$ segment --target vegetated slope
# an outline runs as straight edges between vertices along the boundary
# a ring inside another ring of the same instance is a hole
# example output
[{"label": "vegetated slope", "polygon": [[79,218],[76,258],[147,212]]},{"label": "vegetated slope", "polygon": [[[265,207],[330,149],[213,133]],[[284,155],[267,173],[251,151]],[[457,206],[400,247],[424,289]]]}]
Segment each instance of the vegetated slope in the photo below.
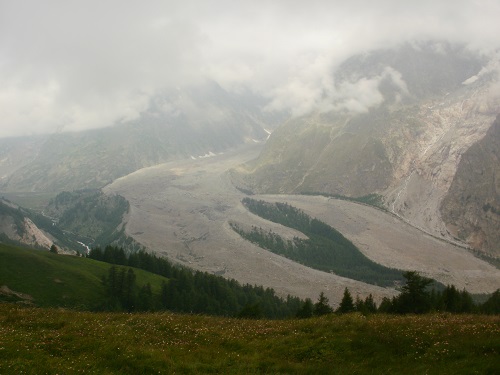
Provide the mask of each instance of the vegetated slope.
[{"label": "vegetated slope", "polygon": [[[404,45],[398,49],[376,51],[347,60],[334,75],[337,90],[341,93],[347,91],[347,97],[331,103],[332,111],[319,112],[292,119],[274,131],[257,159],[233,170],[232,175],[235,184],[246,191],[257,193],[319,193],[357,197],[375,193],[383,195],[387,209],[429,233],[453,240],[440,216],[439,207],[451,184],[461,157],[468,148],[485,135],[500,108],[495,89],[498,78],[498,63],[473,54],[465,49],[445,44],[428,43],[417,45]],[[363,96],[348,96],[347,88],[358,89],[364,88]],[[368,97],[379,98],[378,102],[362,102]],[[367,83],[373,85],[372,89],[367,89]]]},{"label": "vegetated slope", "polygon": [[441,214],[451,233],[455,236],[471,244],[476,248],[480,248],[488,251],[493,254],[500,255],[500,114],[483,139],[471,146],[462,156],[450,188],[441,205]]},{"label": "vegetated slope", "polygon": [[115,243],[126,246],[128,251],[137,250],[135,244],[123,234],[123,227],[125,216],[129,209],[129,204],[124,198],[118,195],[105,195],[99,190],[82,190],[70,192],[62,192],[55,197],[45,206],[39,207],[37,211],[26,209],[6,200],[0,200],[0,241],[9,243],[20,244],[48,249],[54,244],[64,253],[81,253],[86,254],[91,246],[104,246],[108,244]]},{"label": "vegetated slope", "polygon": [[[129,204],[122,196],[116,195],[106,195],[100,190],[81,190],[70,192],[62,192],[52,199],[44,210],[43,215],[47,218],[51,219],[51,225],[59,228],[65,232],[66,236],[80,242],[80,246],[81,252],[86,252],[87,248],[95,246],[105,246],[115,241],[124,242],[123,227],[125,217],[129,210]],[[88,247],[82,250],[82,243]]]},{"label": "vegetated slope", "polygon": [[63,307],[87,310],[138,311],[148,311],[167,310],[188,313],[199,313],[215,315],[284,318],[295,316],[302,302],[298,297],[289,296],[284,299],[277,296],[272,289],[258,286],[242,285],[236,281],[201,272],[195,272],[186,268],[174,266],[167,260],[141,251],[126,257],[123,249],[109,246],[105,250],[95,249],[90,253],[95,259],[53,254],[49,252],[24,249],[0,244],[0,300],[14,301],[19,300],[39,306]]},{"label": "vegetated slope", "polygon": [[338,231],[319,220],[311,218],[303,212],[285,203],[271,203],[245,198],[242,203],[253,213],[263,218],[297,230],[305,234],[307,239],[294,238],[293,241],[284,241],[279,235],[272,233],[267,233],[254,227],[251,232],[240,229],[237,225],[232,226],[240,235],[262,247],[300,263],[325,272],[333,272],[341,276],[377,285],[393,287],[403,280],[401,271],[385,267],[375,263],[362,254],[358,248]]},{"label": "vegetated slope", "polygon": [[[102,308],[106,297],[106,291],[102,279],[107,276],[110,265],[106,263],[79,257],[53,254],[47,251],[33,250],[0,244],[0,286],[5,285],[13,291],[31,296],[30,302],[38,306],[62,307],[84,309],[95,309]],[[136,284],[141,285],[150,283],[154,293],[159,294],[162,282],[168,280],[160,276],[136,269]]]},{"label": "vegetated slope", "polygon": [[[269,134],[263,129],[279,120],[259,110],[263,100],[249,93],[230,94],[213,82],[207,82],[199,86],[182,88],[157,95],[138,119],[95,130],[75,133],[58,133],[50,135],[15,139],[16,148],[9,146],[11,139],[0,139],[0,191],[69,191],[86,188],[100,188],[120,177],[142,168],[170,160],[189,157],[197,158],[217,153],[253,140],[264,140]],[[24,150],[25,154],[18,158],[18,150]]]},{"label": "vegetated slope", "polygon": [[324,374],[332,373],[351,374],[367,373],[444,374],[499,373],[498,348],[500,344],[500,316],[440,315],[402,316],[372,315],[367,317],[360,315],[327,316],[312,319],[275,321],[234,319],[166,313],[145,314],[91,313],[49,309],[33,309],[0,303],[1,373],[118,373],[122,374],[171,373],[197,374],[204,373],[245,374],[253,373]]}]

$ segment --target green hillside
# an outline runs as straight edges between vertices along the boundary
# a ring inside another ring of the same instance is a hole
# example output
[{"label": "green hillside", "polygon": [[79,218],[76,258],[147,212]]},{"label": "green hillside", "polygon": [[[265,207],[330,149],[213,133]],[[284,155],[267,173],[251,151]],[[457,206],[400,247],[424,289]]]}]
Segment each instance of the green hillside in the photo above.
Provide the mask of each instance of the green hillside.
[{"label": "green hillside", "polygon": [[[33,298],[33,302],[36,306],[53,307],[63,307],[83,309],[93,309],[98,307],[105,298],[105,287],[102,282],[102,278],[107,276],[110,265],[106,263],[78,257],[52,254],[46,251],[26,249],[0,244],[0,286],[5,285],[13,291],[27,294]],[[151,284],[153,293],[159,293],[162,282],[168,279],[139,269],[134,269],[137,285]],[[0,300],[9,298],[4,295],[0,295]]]},{"label": "green hillside", "polygon": [[303,320],[250,320],[167,313],[139,314],[77,312],[58,309],[25,308],[9,304],[0,304],[0,374],[85,373],[108,374],[288,374],[500,374],[500,316],[440,315],[404,316],[371,315],[367,317],[357,314],[333,315]]},{"label": "green hillside", "polygon": [[228,316],[282,318],[294,316],[303,302],[298,297],[288,296],[284,298],[278,297],[272,289],[250,284],[242,285],[235,280],[229,280],[219,276],[173,265],[166,259],[144,252],[138,252],[127,257],[122,248],[108,246],[102,251],[96,247],[90,255],[94,259],[63,255],[0,244],[0,296],[0,302],[23,302],[43,307],[63,307],[82,310],[101,311],[161,311],[166,310],[178,312]]}]

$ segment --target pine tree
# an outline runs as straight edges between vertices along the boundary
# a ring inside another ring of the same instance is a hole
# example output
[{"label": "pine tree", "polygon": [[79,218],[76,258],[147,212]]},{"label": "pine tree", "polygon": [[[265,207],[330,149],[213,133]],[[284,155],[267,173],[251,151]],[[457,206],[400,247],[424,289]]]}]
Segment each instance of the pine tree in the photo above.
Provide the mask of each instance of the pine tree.
[{"label": "pine tree", "polygon": [[378,309],[378,312],[381,313],[392,313],[394,308],[393,306],[394,298],[392,300],[387,297],[383,297],[383,298]]},{"label": "pine tree", "polygon": [[313,313],[315,316],[319,316],[329,314],[333,312],[333,310],[329,304],[329,300],[328,299],[324,294],[325,293],[321,292],[318,299],[318,302],[314,304],[314,308]]},{"label": "pine tree", "polygon": [[425,313],[431,310],[431,301],[430,292],[426,289],[433,281],[433,280],[420,275],[415,271],[407,271],[402,274],[406,279],[406,283],[402,288],[401,294],[396,298],[394,307],[396,312],[405,314],[406,313]]},{"label": "pine tree", "polygon": [[373,294],[369,294],[366,298],[364,302],[364,308],[366,313],[376,313],[377,311],[377,307],[372,295]]},{"label": "pine tree", "polygon": [[486,314],[500,314],[500,289],[497,289],[490,297],[481,307],[481,311]]},{"label": "pine tree", "polygon": [[122,299],[122,303],[125,309],[126,309],[130,312],[135,309],[135,297],[134,293],[135,287],[135,282],[136,276],[132,268],[129,268],[124,281],[123,295]]},{"label": "pine tree", "polygon": [[460,294],[454,285],[448,285],[445,289],[442,294],[442,298],[445,312],[446,311],[455,313],[460,312],[461,308],[461,298]]},{"label": "pine tree", "polygon": [[363,314],[365,309],[364,305],[364,301],[357,295],[354,303],[355,311],[362,312]]},{"label": "pine tree", "polygon": [[296,317],[302,319],[309,318],[313,316],[314,307],[311,299],[307,298],[304,302],[300,309],[298,311],[296,315]]},{"label": "pine tree", "polygon": [[143,285],[139,292],[138,297],[137,305],[139,311],[149,311],[153,309],[153,304],[152,291],[150,283],[146,283],[148,284]]},{"label": "pine tree", "polygon": [[347,313],[355,311],[355,308],[353,299],[351,294],[347,288],[345,288],[343,297],[339,307],[336,312],[339,313]]}]

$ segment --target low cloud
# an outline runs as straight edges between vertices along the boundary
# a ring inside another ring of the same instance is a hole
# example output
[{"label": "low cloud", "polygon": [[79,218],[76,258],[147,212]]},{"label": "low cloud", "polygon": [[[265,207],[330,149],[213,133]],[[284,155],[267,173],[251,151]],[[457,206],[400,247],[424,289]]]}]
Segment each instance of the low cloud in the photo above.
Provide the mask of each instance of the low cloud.
[{"label": "low cloud", "polygon": [[368,112],[369,109],[381,105],[387,99],[383,94],[381,90],[381,85],[384,81],[393,88],[394,101],[399,102],[405,96],[410,94],[407,86],[402,77],[401,73],[391,67],[386,67],[382,73],[371,78],[362,78],[355,82],[342,82],[335,93],[335,98],[330,109],[340,111],[344,110],[349,112],[358,113]]},{"label": "low cloud", "polygon": [[332,77],[335,68],[347,57],[370,49],[394,46],[406,40],[440,39],[469,44],[473,48],[487,53],[498,48],[498,18],[500,14],[500,3],[493,1],[475,2],[463,0],[452,2],[421,1],[414,3],[384,0],[371,4],[364,1],[265,1],[261,0],[234,2],[223,0],[210,1],[149,1],[145,3],[90,0],[83,2],[49,0],[43,2],[32,0],[10,2],[0,0],[0,137],[58,131],[72,131],[105,126],[136,118],[149,107],[150,101],[160,92],[182,86],[194,86],[207,80],[214,80],[228,90],[249,89],[270,99],[268,109],[287,110],[297,115],[316,109],[324,110],[333,106],[350,110],[362,111],[380,102],[379,79],[389,79],[398,86],[398,76],[389,72],[383,77],[362,78],[353,82],[335,83]]}]

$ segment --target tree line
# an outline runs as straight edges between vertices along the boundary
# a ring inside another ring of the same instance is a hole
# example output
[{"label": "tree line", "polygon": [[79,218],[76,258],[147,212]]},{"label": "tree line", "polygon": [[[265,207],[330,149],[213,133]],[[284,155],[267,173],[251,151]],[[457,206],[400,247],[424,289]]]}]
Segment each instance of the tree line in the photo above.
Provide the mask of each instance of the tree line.
[{"label": "tree line", "polygon": [[355,300],[347,287],[345,288],[342,300],[336,310],[331,307],[327,299],[322,292],[314,305],[310,299],[306,299],[297,313],[297,318],[306,318],[314,316],[319,316],[335,312],[341,314],[355,312],[359,312],[366,315],[376,313],[401,314],[422,314],[434,312],[467,313],[500,314],[500,289],[496,291],[483,303],[476,304],[470,294],[465,290],[459,291],[454,285],[448,285],[441,292],[430,288],[433,280],[420,275],[415,271],[409,271],[402,273],[406,280],[402,287],[399,295],[389,298],[385,296],[378,307],[371,294],[363,300],[358,295]]},{"label": "tree line", "polygon": [[[105,310],[124,311],[148,311],[167,310],[185,313],[199,313],[213,315],[258,318],[264,317],[272,319],[294,317],[303,301],[296,297],[288,296],[284,298],[278,297],[273,289],[246,284],[242,285],[234,279],[228,279],[205,272],[195,271],[179,266],[172,265],[167,259],[142,251],[127,255],[121,247],[107,246],[103,249],[95,248],[90,251],[89,258],[113,264],[103,282],[106,289],[106,299],[101,308]],[[150,285],[137,285],[133,268],[142,269],[167,278],[162,284],[160,293],[154,294]]]},{"label": "tree line", "polygon": [[[273,289],[259,286],[242,285],[233,279],[227,280],[222,277],[173,265],[167,259],[142,251],[127,255],[123,249],[115,246],[108,246],[104,249],[96,248],[91,250],[89,258],[113,264],[102,281],[105,286],[106,298],[100,309],[114,311],[150,311],[167,310],[184,313],[196,313],[247,318],[305,318],[333,313],[342,313],[359,312],[365,314],[379,313],[398,314],[421,314],[433,312],[468,313],[500,314],[500,290],[495,291],[484,303],[475,303],[471,295],[465,290],[459,291],[454,285],[449,285],[438,291],[433,286],[433,280],[422,276],[417,271],[407,271],[403,273],[405,283],[400,289],[400,294],[391,298],[384,297],[378,306],[371,294],[363,299],[356,295],[355,299],[346,287],[340,305],[335,309],[331,307],[326,296],[321,292],[315,304],[310,298],[304,300],[289,296],[285,299],[277,297]],[[137,285],[135,273],[132,267],[142,269],[166,277],[158,293],[154,293],[150,284]]]}]

